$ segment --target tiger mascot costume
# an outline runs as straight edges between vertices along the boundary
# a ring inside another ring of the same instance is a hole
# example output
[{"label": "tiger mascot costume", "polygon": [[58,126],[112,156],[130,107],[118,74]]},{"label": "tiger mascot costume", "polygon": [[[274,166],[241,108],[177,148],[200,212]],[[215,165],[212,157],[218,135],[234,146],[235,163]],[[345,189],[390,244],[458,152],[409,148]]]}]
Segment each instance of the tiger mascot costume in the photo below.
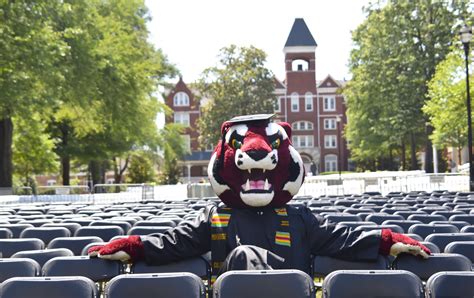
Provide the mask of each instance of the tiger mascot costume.
[{"label": "tiger mascot costume", "polygon": [[263,114],[236,117],[223,123],[221,130],[221,139],[214,151],[208,167],[208,175],[212,187],[223,203],[219,206],[211,205],[203,209],[194,221],[187,221],[165,232],[143,236],[131,236],[113,241],[105,245],[95,246],[89,249],[89,256],[134,263],[140,259],[155,266],[198,256],[211,252],[211,266],[213,279],[224,272],[231,270],[243,270],[298,269],[310,274],[310,261],[312,255],[323,255],[349,260],[375,260],[378,254],[389,255],[396,255],[402,252],[428,257],[430,251],[419,242],[402,234],[395,233],[388,229],[368,232],[356,231],[347,227],[339,226],[311,213],[310,209],[305,207],[294,207],[287,204],[298,191],[303,182],[305,173],[302,159],[291,143],[291,126],[285,122],[276,123],[271,121],[272,115]]}]

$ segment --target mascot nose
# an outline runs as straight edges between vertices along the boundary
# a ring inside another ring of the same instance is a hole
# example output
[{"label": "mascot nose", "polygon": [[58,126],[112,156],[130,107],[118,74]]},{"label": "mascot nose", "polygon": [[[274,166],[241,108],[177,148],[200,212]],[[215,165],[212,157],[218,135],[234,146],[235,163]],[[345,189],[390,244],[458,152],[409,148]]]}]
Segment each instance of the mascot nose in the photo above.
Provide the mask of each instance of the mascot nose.
[{"label": "mascot nose", "polygon": [[258,161],[264,158],[268,155],[268,152],[259,150],[251,150],[246,152],[253,160]]}]

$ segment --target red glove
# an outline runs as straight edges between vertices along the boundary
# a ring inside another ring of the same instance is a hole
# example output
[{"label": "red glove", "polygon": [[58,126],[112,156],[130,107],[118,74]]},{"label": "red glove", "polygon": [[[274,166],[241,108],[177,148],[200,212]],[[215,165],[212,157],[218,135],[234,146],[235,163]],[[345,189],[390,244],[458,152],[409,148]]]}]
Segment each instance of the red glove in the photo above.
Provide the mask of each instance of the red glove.
[{"label": "red glove", "polygon": [[393,232],[389,229],[382,229],[381,237],[381,241],[379,251],[383,255],[389,255],[396,256],[401,253],[409,253],[413,255],[419,255],[424,258],[428,258],[431,253],[429,249],[422,244],[416,240],[402,234]]},{"label": "red glove", "polygon": [[100,258],[112,260],[119,260],[123,262],[130,261],[135,262],[144,258],[144,247],[142,242],[139,236],[134,235],[126,238],[114,240],[109,243],[105,245],[94,246],[88,249],[88,254],[90,257],[94,257],[98,256]]}]

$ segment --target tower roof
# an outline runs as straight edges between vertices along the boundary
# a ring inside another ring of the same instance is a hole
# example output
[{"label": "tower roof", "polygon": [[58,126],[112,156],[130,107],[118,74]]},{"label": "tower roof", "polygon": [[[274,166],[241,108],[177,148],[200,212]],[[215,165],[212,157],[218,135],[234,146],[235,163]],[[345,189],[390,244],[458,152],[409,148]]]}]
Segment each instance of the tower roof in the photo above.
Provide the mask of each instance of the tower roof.
[{"label": "tower roof", "polygon": [[303,18],[296,18],[292,27],[289,35],[285,44],[285,47],[304,46],[317,46],[317,44],[306,24]]}]

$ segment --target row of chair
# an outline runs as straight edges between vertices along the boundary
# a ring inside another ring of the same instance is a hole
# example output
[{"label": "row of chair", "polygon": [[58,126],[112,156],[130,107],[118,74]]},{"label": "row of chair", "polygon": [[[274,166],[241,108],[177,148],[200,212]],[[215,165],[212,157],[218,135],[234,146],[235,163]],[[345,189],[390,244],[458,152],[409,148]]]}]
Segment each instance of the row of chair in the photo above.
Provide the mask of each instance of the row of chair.
[{"label": "row of chair", "polygon": [[[430,277],[425,286],[417,276],[410,272],[402,270],[342,270],[334,272],[327,276],[322,285],[323,297],[329,298],[350,297],[394,297],[421,298],[426,296],[430,298],[443,297],[474,297],[474,272],[440,272]],[[292,297],[311,298],[315,297],[315,289],[312,279],[303,272],[296,270],[273,270],[271,271],[230,271],[223,274],[216,280],[213,289],[212,297],[217,298],[257,297],[264,298],[287,298]],[[149,298],[155,297],[194,298],[206,298],[206,289],[201,279],[192,273],[162,273],[160,274],[147,274],[121,275],[113,278],[106,286],[104,297],[111,298],[130,298],[134,297]],[[51,298],[99,298],[99,293],[93,281],[81,276],[61,277],[17,277],[6,280],[0,286],[0,297],[5,298],[21,297],[26,298],[46,297]]]}]

